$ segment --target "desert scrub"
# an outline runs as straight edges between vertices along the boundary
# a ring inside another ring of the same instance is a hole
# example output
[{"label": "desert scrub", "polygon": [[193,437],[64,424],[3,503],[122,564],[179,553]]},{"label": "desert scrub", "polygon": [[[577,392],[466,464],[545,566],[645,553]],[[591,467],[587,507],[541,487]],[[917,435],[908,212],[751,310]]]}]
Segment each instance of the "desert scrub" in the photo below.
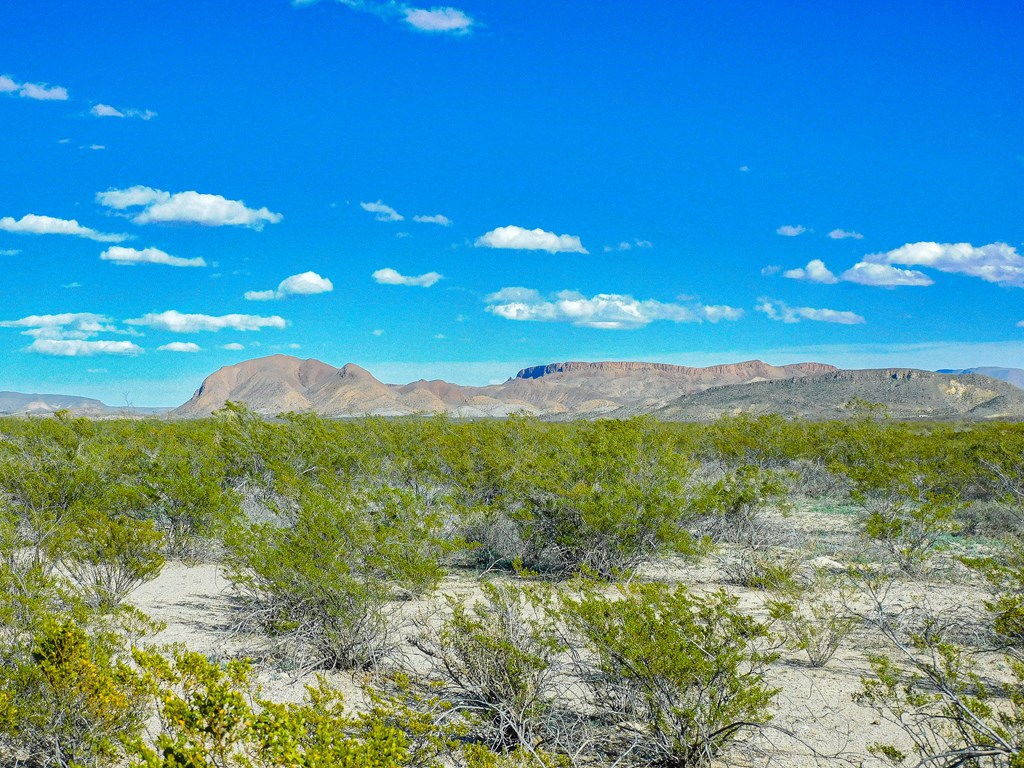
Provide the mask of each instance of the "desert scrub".
[{"label": "desert scrub", "polygon": [[471,737],[494,752],[508,756],[520,750],[544,765],[543,752],[566,747],[567,720],[580,721],[580,717],[569,717],[560,698],[570,685],[562,655],[566,650],[550,607],[550,591],[483,582],[481,599],[467,605],[449,597],[450,616],[437,628],[429,619],[420,623],[420,632],[412,641],[433,662],[429,677],[432,691],[462,718]]},{"label": "desert scrub", "polygon": [[826,665],[860,621],[847,607],[853,595],[853,589],[822,570],[818,570],[809,584],[779,595],[766,602],[771,617],[780,625],[788,648],[805,653],[809,667],[819,668]]},{"label": "desert scrub", "polygon": [[614,599],[589,589],[578,599],[564,598],[561,616],[593,660],[593,666],[584,661],[583,674],[591,689],[597,717],[636,746],[634,758],[638,763],[676,768],[709,765],[747,732],[769,722],[776,690],[768,686],[763,673],[777,655],[761,649],[770,635],[767,626],[737,611],[737,599],[721,591],[704,596],[693,596],[683,585],[673,588],[660,584],[639,584],[622,588]]},{"label": "desert scrub", "polygon": [[354,716],[347,712],[340,694],[321,683],[308,689],[305,702],[298,704],[280,704],[259,698],[248,661],[234,660],[221,667],[201,655],[179,650],[170,660],[156,653],[136,652],[136,661],[145,672],[156,704],[160,730],[151,746],[138,739],[132,745],[136,768],[175,768],[212,765],[221,768],[294,768],[327,768],[338,765],[348,768],[399,768],[409,765],[407,739],[403,731],[380,722]]},{"label": "desert scrub", "polygon": [[396,491],[365,494],[342,486],[330,488],[311,483],[304,488],[287,514],[287,524],[238,525],[228,537],[227,572],[246,607],[247,619],[271,634],[286,639],[288,651],[303,667],[358,668],[376,665],[390,650],[396,639],[390,623],[393,601],[408,595],[430,592],[444,573],[439,561],[447,546],[437,538],[438,519],[422,511],[411,496]]}]

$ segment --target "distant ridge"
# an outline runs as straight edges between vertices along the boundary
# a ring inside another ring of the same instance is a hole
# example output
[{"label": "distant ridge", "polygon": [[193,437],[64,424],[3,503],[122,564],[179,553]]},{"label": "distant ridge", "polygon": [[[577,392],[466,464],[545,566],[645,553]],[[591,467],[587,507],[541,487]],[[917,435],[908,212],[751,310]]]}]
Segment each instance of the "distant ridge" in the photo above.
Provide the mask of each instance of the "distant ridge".
[{"label": "distant ridge", "polygon": [[85,416],[95,418],[106,418],[128,416],[152,415],[171,410],[163,408],[137,408],[133,407],[115,408],[107,405],[96,399],[70,395],[55,394],[23,393],[7,391],[0,391],[0,415],[16,416],[35,415],[49,415],[61,410],[67,410],[78,416]]},{"label": "distant ridge", "polygon": [[821,375],[712,388],[683,396],[655,411],[653,415],[667,420],[706,421],[730,414],[758,415],[771,413],[817,420],[849,417],[853,411],[849,404],[857,401],[882,404],[890,417],[901,419],[1024,419],[1024,392],[1006,382],[975,374],[952,375],[907,368],[861,370],[839,370]]},{"label": "distant ridge", "polygon": [[813,375],[839,369],[817,362],[774,367],[761,361],[698,368],[641,362],[566,362],[526,368],[502,384],[480,387],[462,386],[442,381],[418,381],[403,385],[383,384],[364,369],[351,363],[338,369],[317,360],[304,360],[284,355],[274,355],[224,367],[206,378],[191,400],[172,412],[177,417],[202,417],[222,407],[228,401],[244,402],[257,413],[272,415],[287,411],[311,411],[327,416],[400,415],[443,412],[464,417],[506,416],[519,410],[551,418],[593,417],[631,407],[647,413],[680,396],[718,385]]}]

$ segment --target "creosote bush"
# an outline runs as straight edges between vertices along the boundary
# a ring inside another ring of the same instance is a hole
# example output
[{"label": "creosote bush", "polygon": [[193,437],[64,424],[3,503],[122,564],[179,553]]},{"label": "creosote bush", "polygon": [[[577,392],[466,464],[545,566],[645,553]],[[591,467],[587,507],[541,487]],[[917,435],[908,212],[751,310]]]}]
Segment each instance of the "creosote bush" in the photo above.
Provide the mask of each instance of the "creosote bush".
[{"label": "creosote bush", "polygon": [[612,599],[590,589],[579,599],[566,598],[561,615],[594,660],[594,667],[584,670],[599,716],[636,745],[637,759],[645,764],[677,768],[709,765],[747,732],[769,722],[776,691],[765,682],[764,672],[777,655],[762,649],[770,633],[765,625],[737,611],[737,599],[721,592],[698,597],[681,586],[671,588],[661,584],[641,584],[620,588],[620,596]]}]

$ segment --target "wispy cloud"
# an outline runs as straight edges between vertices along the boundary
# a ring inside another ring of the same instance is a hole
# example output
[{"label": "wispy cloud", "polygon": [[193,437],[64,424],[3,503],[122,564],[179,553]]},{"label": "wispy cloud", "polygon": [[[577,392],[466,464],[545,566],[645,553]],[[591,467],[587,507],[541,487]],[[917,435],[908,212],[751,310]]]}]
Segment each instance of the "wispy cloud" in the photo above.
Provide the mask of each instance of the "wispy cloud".
[{"label": "wispy cloud", "polygon": [[98,340],[93,341],[79,340],[36,339],[25,350],[50,356],[69,357],[90,357],[101,355],[135,356],[143,353],[143,349],[130,341]]},{"label": "wispy cloud", "polygon": [[874,264],[930,267],[943,272],[968,275],[988,282],[1007,286],[1024,287],[1024,259],[1012,245],[1000,242],[977,246],[967,243],[956,243],[918,242],[905,244],[899,248],[883,253],[872,254],[864,257],[863,262]]},{"label": "wispy cloud", "polygon": [[42,83],[19,83],[8,75],[0,75],[0,93],[5,93],[33,100],[44,101],[66,101],[69,97],[67,89],[59,86],[52,86]]},{"label": "wispy cloud", "polygon": [[157,116],[157,113],[151,110],[144,110],[132,108],[117,108],[107,104],[97,103],[90,110],[90,114],[95,117],[130,118],[137,118],[147,121]]},{"label": "wispy cloud", "polygon": [[644,249],[654,247],[651,241],[639,239],[635,239],[632,241],[622,241],[616,245],[604,245],[603,252],[625,251],[629,251],[635,248]]},{"label": "wispy cloud", "polygon": [[376,221],[393,222],[403,221],[405,217],[397,212],[394,208],[385,204],[381,199],[375,202],[360,202],[360,207],[364,210],[375,214]]},{"label": "wispy cloud", "polygon": [[31,315],[14,320],[0,321],[0,327],[25,329],[21,333],[35,338],[56,340],[63,339],[88,339],[100,333],[124,333],[116,327],[111,317],[102,314],[82,312],[70,312],[40,315]]},{"label": "wispy cloud", "polygon": [[863,234],[855,231],[849,231],[837,228],[829,232],[827,236],[831,239],[855,239],[859,240],[864,238]]},{"label": "wispy cloud", "polygon": [[245,349],[245,346],[243,344],[236,342],[233,342],[222,345],[222,349],[230,351],[240,351]]},{"label": "wispy cloud", "polygon": [[332,292],[334,287],[330,280],[321,276],[315,272],[307,271],[286,278],[280,282],[276,290],[249,291],[244,294],[244,299],[256,301],[278,300],[295,295],[311,295]]},{"label": "wispy cloud", "polygon": [[22,252],[20,249],[0,249],[0,256],[15,256]]},{"label": "wispy cloud", "polygon": [[433,215],[415,215],[413,218],[414,222],[435,224],[446,227],[450,226],[452,222],[448,217],[441,214],[437,214]]},{"label": "wispy cloud", "polygon": [[105,233],[80,225],[78,221],[73,219],[69,220],[44,215],[26,214],[17,220],[9,216],[0,218],[0,230],[22,234],[32,234],[36,235],[49,234],[63,235],[80,237],[100,242],[122,242],[129,239],[129,235]]},{"label": "wispy cloud", "polygon": [[166,265],[176,267],[206,267],[208,263],[201,257],[187,258],[170,255],[161,250],[152,247],[139,250],[132,248],[120,246],[113,246],[102,252],[99,258],[121,265],[133,265],[146,263]]},{"label": "wispy cloud", "polygon": [[508,320],[550,322],[564,322],[581,327],[616,330],[641,328],[657,320],[677,322],[717,322],[721,320],[736,320],[743,316],[743,310],[731,307],[661,302],[653,299],[639,300],[624,294],[598,294],[590,298],[576,291],[563,291],[547,297],[533,289],[518,287],[508,287],[488,296],[486,311]]},{"label": "wispy cloud", "polygon": [[259,231],[267,223],[275,224],[283,219],[282,214],[273,212],[265,207],[257,209],[247,207],[243,201],[227,199],[223,196],[189,191],[174,193],[143,186],[134,186],[126,189],[111,189],[97,194],[96,199],[99,204],[115,210],[142,208],[130,219],[137,224],[160,223],[179,224],[183,223],[207,226],[245,226]]},{"label": "wispy cloud", "polygon": [[798,236],[808,231],[807,228],[801,225],[783,225],[777,228],[776,233],[783,236],[790,237]]},{"label": "wispy cloud", "polygon": [[540,250],[552,253],[563,252],[588,253],[582,244],[579,236],[564,234],[560,235],[537,228],[531,230],[513,225],[499,227],[484,234],[475,241],[475,246],[499,249],[528,250]]},{"label": "wispy cloud", "polygon": [[127,320],[126,324],[134,326],[142,326],[175,333],[206,332],[215,332],[223,330],[254,331],[264,328],[273,328],[282,329],[286,327],[286,321],[280,316],[262,316],[242,314],[230,314],[219,316],[183,313],[175,310],[170,310],[159,313],[149,313],[141,317]]},{"label": "wispy cloud", "polygon": [[157,347],[157,351],[181,353],[195,353],[201,351],[201,347],[197,344],[193,342],[171,342]]},{"label": "wispy cloud", "polygon": [[795,323],[805,320],[849,325],[866,323],[863,317],[853,312],[822,308],[800,307],[792,307],[782,301],[765,298],[760,298],[756,310],[763,313],[771,319],[789,323]]},{"label": "wispy cloud", "polygon": [[[458,36],[470,33],[476,22],[466,13],[456,8],[444,6],[427,9],[419,8],[397,0],[337,0],[337,2],[351,9],[368,13],[387,19],[398,19],[419,31],[428,33],[447,34]],[[314,4],[318,0],[293,0],[293,5],[301,6]]]}]

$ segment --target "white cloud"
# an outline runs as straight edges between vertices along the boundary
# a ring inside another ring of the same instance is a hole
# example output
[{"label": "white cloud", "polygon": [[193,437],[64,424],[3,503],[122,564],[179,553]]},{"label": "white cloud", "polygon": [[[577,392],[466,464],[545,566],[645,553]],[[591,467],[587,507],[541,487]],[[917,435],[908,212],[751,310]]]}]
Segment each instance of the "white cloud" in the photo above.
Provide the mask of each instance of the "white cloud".
[{"label": "white cloud", "polygon": [[578,236],[566,235],[557,235],[553,232],[538,229],[528,230],[518,226],[510,225],[491,230],[476,240],[475,246],[502,249],[527,250],[543,250],[551,253],[564,252],[588,253]]},{"label": "white cloud", "polygon": [[75,219],[67,220],[43,215],[27,214],[17,220],[9,216],[0,218],[0,230],[23,234],[55,234],[81,237],[100,242],[122,242],[130,238],[127,234],[113,234],[103,233],[81,225]]},{"label": "white cloud", "polygon": [[404,8],[404,18],[406,22],[415,28],[422,31],[461,34],[467,33],[473,25],[473,19],[462,11],[451,7],[440,7],[430,9]]},{"label": "white cloud", "polygon": [[657,320],[667,320],[675,322],[695,322],[739,319],[743,314],[742,310],[726,306],[687,305],[661,302],[653,299],[641,300],[622,294],[599,294],[589,298],[575,291],[562,291],[547,298],[532,288],[508,287],[488,296],[486,311],[509,320],[551,322],[567,322],[576,326],[603,329],[637,329]]},{"label": "white cloud", "polygon": [[865,318],[853,312],[805,307],[792,307],[784,302],[765,298],[760,298],[756,310],[766,314],[771,320],[779,320],[786,323],[795,323],[805,320],[834,323],[849,325],[866,323]]},{"label": "white cloud", "polygon": [[739,171],[744,173],[749,172],[750,169],[749,166],[743,165],[738,168]]},{"label": "white cloud", "polygon": [[377,283],[389,285],[415,286],[422,287],[430,287],[443,278],[441,274],[433,271],[416,276],[406,276],[391,268],[381,268],[372,273],[372,277]]},{"label": "white cloud", "polygon": [[863,285],[882,287],[909,286],[929,286],[935,282],[928,276],[920,271],[900,269],[889,265],[864,262],[863,261],[856,264],[840,276],[842,280]]},{"label": "white cloud", "polygon": [[786,278],[824,284],[833,284],[838,282],[839,280],[826,266],[822,260],[818,259],[814,259],[807,264],[805,268],[799,268],[788,270],[782,273]]},{"label": "white cloud", "polygon": [[283,218],[282,214],[273,212],[265,207],[258,209],[248,208],[243,201],[226,199],[222,196],[189,191],[174,193],[143,186],[136,186],[125,189],[113,189],[98,193],[95,198],[100,205],[118,210],[139,207],[144,209],[133,216],[132,221],[137,224],[158,223],[189,223],[207,226],[246,226],[260,231],[266,223],[279,223]]},{"label": "white cloud", "polygon": [[763,276],[770,276],[776,274],[781,271],[781,267],[777,265],[767,265],[761,269],[760,274]]},{"label": "white cloud", "polygon": [[244,345],[240,343],[236,342],[225,344],[221,347],[225,350],[232,351],[240,351],[245,349]]},{"label": "white cloud", "polygon": [[25,350],[52,356],[71,357],[90,357],[98,355],[115,355],[134,356],[142,353],[143,349],[134,343],[126,341],[95,340],[97,341],[75,340],[37,339]]},{"label": "white cloud", "polygon": [[374,202],[360,202],[360,207],[364,210],[375,214],[376,221],[393,222],[403,221],[405,217],[397,212],[394,208],[384,204],[382,200]]},{"label": "white cloud", "polygon": [[634,248],[649,248],[653,247],[653,242],[646,240],[636,239],[631,242],[627,241],[623,241],[614,246],[610,245],[603,246],[603,252],[628,251]]},{"label": "white cloud", "polygon": [[197,344],[193,342],[171,342],[157,347],[157,351],[173,352],[180,353],[193,353],[201,351],[201,347]]},{"label": "white cloud", "polygon": [[896,264],[906,266],[922,266],[934,268],[942,272],[962,274],[979,278],[985,281],[997,284],[1024,288],[1024,259],[1013,246],[1000,242],[976,247],[968,243],[951,243],[919,242],[909,243],[891,251],[865,256],[864,262],[879,264]]},{"label": "white cloud", "polygon": [[[444,6],[427,9],[418,8],[396,0],[336,0],[341,4],[353,9],[373,14],[386,19],[395,18],[400,19],[416,30],[429,33],[449,34],[459,36],[469,34],[476,22],[464,12],[456,8]],[[293,5],[310,5],[318,0],[293,0]]]},{"label": "white cloud", "polygon": [[67,89],[59,86],[51,86],[40,83],[19,83],[7,75],[0,75],[0,93],[7,93],[34,100],[51,101],[65,101],[69,98]]},{"label": "white cloud", "polygon": [[0,256],[15,256],[21,253],[20,249],[0,249]]},{"label": "white cloud", "polygon": [[850,238],[859,240],[865,237],[861,233],[854,231],[848,231],[838,228],[829,232],[827,236],[831,239],[845,239]]},{"label": "white cloud", "polygon": [[202,257],[186,258],[169,255],[163,251],[156,248],[147,248],[139,250],[133,248],[118,246],[113,246],[102,252],[100,256],[101,260],[108,260],[120,265],[131,265],[145,263],[159,264],[177,267],[204,267],[208,264]]},{"label": "white cloud", "polygon": [[128,325],[150,327],[155,329],[177,333],[187,333],[205,331],[214,332],[227,329],[242,331],[253,331],[265,328],[275,328],[282,329],[286,327],[286,321],[278,316],[261,316],[242,314],[229,314],[221,316],[182,313],[175,310],[170,310],[159,313],[149,313],[139,318],[130,319],[125,321]]},{"label": "white cloud", "polygon": [[333,291],[333,285],[331,281],[312,271],[308,271],[300,274],[293,275],[281,281],[276,290],[249,291],[244,294],[245,299],[259,301],[282,299],[292,295],[314,295]]},{"label": "white cloud", "polygon": [[11,328],[24,328],[23,334],[39,339],[57,340],[62,339],[86,339],[104,332],[122,333],[112,323],[112,319],[104,315],[93,313],[59,313],[43,315],[31,315],[15,320],[0,321],[0,327]]},{"label": "white cloud", "polygon": [[808,231],[803,225],[784,225],[777,228],[776,233],[783,236],[792,237],[798,236]]},{"label": "white cloud", "polygon": [[147,121],[157,116],[157,113],[150,110],[142,110],[130,108],[116,108],[110,105],[99,103],[90,108],[90,114],[96,117],[137,118]]},{"label": "white cloud", "polygon": [[372,335],[379,337],[383,335],[384,335],[385,331],[382,329],[376,329],[372,331]]},{"label": "white cloud", "polygon": [[82,148],[87,148],[94,151],[100,150],[104,150],[106,149],[105,145],[96,144],[92,144]]},{"label": "white cloud", "polygon": [[417,215],[413,217],[413,221],[420,223],[431,223],[447,227],[451,225],[451,220],[447,217],[441,214],[436,214],[434,215]]}]

